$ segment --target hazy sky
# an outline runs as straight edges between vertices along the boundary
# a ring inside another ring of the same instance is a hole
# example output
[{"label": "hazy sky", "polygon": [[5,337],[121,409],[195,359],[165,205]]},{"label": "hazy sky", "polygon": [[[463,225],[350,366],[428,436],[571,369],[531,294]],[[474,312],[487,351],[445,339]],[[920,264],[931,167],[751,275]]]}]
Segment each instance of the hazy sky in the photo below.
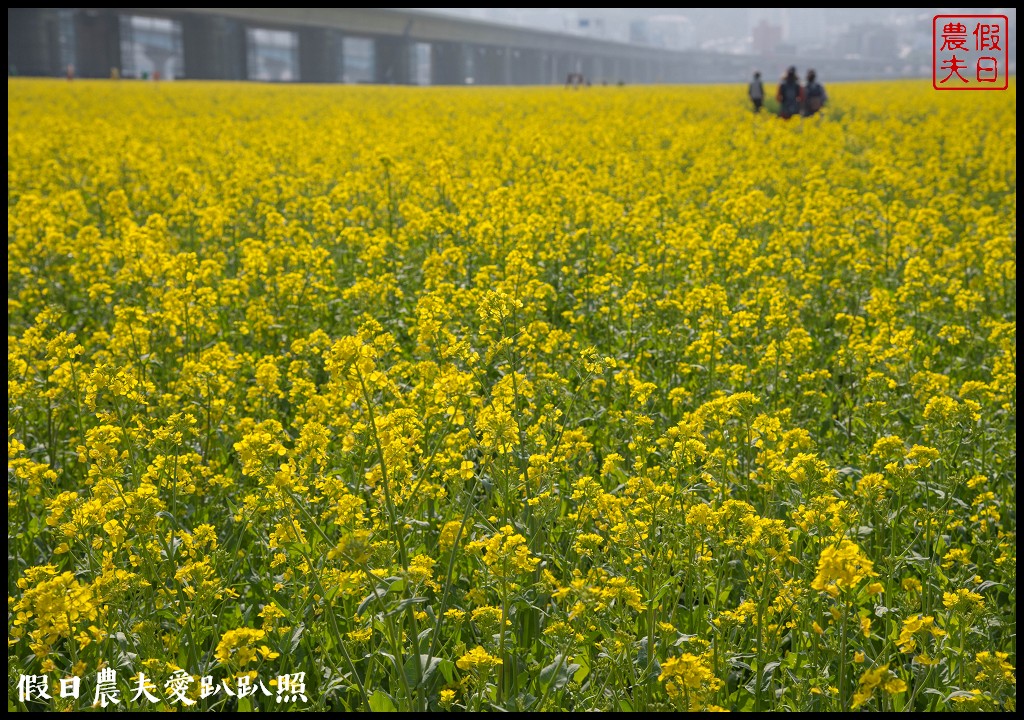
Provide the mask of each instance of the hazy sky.
[{"label": "hazy sky", "polygon": [[780,28],[783,41],[801,53],[834,48],[837,42],[854,43],[851,33],[888,32],[896,48],[894,52],[903,55],[926,46],[930,49],[932,16],[942,13],[1006,14],[1009,18],[1011,55],[1015,56],[1015,8],[894,8],[872,9],[848,8],[415,8],[421,11],[441,13],[561,32],[578,33],[625,42],[666,43],[658,34],[658,28],[666,25],[665,16],[673,16],[668,22],[690,28],[682,37],[673,37],[672,42],[685,42],[688,47],[700,47],[730,52],[749,52],[752,46],[753,28],[762,22]]}]

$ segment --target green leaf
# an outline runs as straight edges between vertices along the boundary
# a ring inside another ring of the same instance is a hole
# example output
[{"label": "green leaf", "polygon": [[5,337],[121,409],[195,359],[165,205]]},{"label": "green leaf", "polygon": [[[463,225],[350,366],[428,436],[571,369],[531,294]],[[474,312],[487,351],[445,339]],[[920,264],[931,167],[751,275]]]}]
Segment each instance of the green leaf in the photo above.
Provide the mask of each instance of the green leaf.
[{"label": "green leaf", "polygon": [[449,660],[442,660],[439,664],[439,669],[447,684],[454,684],[454,671],[455,667],[454,663]]},{"label": "green leaf", "polygon": [[648,638],[644,636],[638,643],[638,652],[635,661],[635,665],[639,668],[646,668],[648,661]]},{"label": "green leaf", "polygon": [[671,644],[675,647],[681,647],[684,643],[688,642],[697,636],[696,635],[679,633],[677,639]]},{"label": "green leaf", "polygon": [[776,669],[780,666],[781,662],[779,661],[771,661],[766,664],[762,673],[761,672],[762,682],[762,691],[767,690],[770,686],[772,678]]},{"label": "green leaf", "polygon": [[404,667],[404,673],[410,688],[415,688],[421,686],[428,686],[439,668],[441,663],[441,659],[437,657],[430,657],[424,653],[418,656],[410,655],[406,660]]},{"label": "green leaf", "polygon": [[290,641],[290,649],[293,654],[302,640],[301,639],[305,629],[304,623],[300,623],[293,631]]},{"label": "green leaf", "polygon": [[957,698],[974,698],[977,696],[975,694],[969,691],[963,690],[958,690],[951,693],[944,698],[944,702],[948,702],[952,699]]},{"label": "green leaf", "polygon": [[[638,671],[641,675],[646,671],[648,680],[655,678],[661,673],[660,664],[655,657],[652,662],[649,657],[648,646],[648,638],[644,637],[637,643],[638,649],[637,655],[634,663]],[[647,666],[650,661],[650,667]]]},{"label": "green leaf", "polygon": [[373,602],[380,600],[382,601],[388,591],[387,587],[380,585],[375,588],[370,594],[361,601],[357,609],[356,615],[362,615],[368,606]]},{"label": "green leaf", "polygon": [[546,692],[560,689],[566,685],[571,677],[579,670],[581,666],[575,663],[571,664],[567,662],[565,655],[559,653],[552,663],[542,669],[540,673],[540,679],[541,685]]},{"label": "green leaf", "polygon": [[396,707],[392,698],[381,689],[377,689],[369,698],[369,704],[372,712],[396,712]]},{"label": "green leaf", "polygon": [[573,678],[576,683],[582,683],[589,673],[591,669],[588,658],[584,655],[580,655],[575,658],[579,661],[578,668],[574,674]]},{"label": "green leaf", "polygon": [[388,611],[387,615],[392,615],[400,613],[410,606],[428,602],[428,599],[424,597],[414,597],[410,598],[406,598],[400,601],[393,609]]}]

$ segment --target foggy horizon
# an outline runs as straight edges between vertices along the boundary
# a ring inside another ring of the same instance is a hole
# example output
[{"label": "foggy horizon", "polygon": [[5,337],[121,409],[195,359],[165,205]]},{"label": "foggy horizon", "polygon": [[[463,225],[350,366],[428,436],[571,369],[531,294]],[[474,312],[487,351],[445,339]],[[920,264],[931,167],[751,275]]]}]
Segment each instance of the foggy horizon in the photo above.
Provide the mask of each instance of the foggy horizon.
[{"label": "foggy horizon", "polygon": [[934,14],[964,12],[1007,15],[1009,22],[1008,42],[1011,65],[1016,65],[1016,8],[896,8],[874,9],[848,8],[408,8],[415,11],[620,42],[677,50],[703,50],[720,53],[765,55],[792,53],[809,56],[854,59],[858,57],[884,58],[915,64],[931,62],[931,20]]}]

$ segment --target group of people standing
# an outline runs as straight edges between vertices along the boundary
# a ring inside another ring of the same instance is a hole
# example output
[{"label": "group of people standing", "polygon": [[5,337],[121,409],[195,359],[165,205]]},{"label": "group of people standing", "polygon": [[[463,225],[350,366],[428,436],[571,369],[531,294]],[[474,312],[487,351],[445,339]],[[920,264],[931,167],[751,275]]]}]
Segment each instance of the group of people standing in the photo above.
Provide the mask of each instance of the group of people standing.
[{"label": "group of people standing", "polygon": [[[817,81],[815,72],[812,68],[807,71],[806,83],[801,85],[795,67],[790,66],[779,84],[775,99],[779,105],[778,113],[780,118],[787,119],[795,115],[806,117],[816,114],[826,104],[827,96],[823,85]],[[759,113],[763,105],[765,96],[760,72],[755,72],[748,89],[748,94],[753,104],[755,113]]]}]

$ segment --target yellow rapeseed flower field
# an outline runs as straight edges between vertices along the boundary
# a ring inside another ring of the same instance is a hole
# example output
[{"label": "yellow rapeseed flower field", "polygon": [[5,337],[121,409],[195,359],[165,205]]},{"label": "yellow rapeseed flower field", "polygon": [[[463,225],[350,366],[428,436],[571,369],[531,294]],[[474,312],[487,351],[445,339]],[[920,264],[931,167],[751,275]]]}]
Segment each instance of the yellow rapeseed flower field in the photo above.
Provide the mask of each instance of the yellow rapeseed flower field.
[{"label": "yellow rapeseed flower field", "polygon": [[1013,710],[1015,706],[1016,216],[1016,92],[936,93],[925,83],[830,84],[830,105],[813,120],[750,114],[743,87],[404,88],[193,83],[70,82],[8,79],[8,545],[9,709],[619,710]]}]

